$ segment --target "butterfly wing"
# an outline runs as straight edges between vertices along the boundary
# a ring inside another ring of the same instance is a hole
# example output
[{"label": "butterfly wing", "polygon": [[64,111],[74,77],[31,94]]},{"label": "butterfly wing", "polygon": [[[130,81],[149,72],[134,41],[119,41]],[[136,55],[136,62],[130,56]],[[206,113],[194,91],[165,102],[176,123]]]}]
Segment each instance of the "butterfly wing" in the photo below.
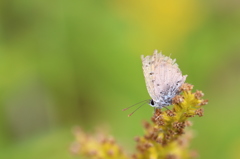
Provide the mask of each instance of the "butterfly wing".
[{"label": "butterfly wing", "polygon": [[144,74],[146,84],[148,92],[152,99],[156,102],[160,102],[166,103],[167,98],[169,98],[168,101],[170,101],[175,95],[179,93],[179,88],[185,81],[187,76],[182,76],[181,70],[179,69],[177,64],[175,63],[175,59],[173,60],[169,57],[165,56],[160,53],[157,53],[157,50],[155,50],[153,55],[151,56],[145,56],[147,57],[142,56],[142,62],[143,66],[142,66]]}]

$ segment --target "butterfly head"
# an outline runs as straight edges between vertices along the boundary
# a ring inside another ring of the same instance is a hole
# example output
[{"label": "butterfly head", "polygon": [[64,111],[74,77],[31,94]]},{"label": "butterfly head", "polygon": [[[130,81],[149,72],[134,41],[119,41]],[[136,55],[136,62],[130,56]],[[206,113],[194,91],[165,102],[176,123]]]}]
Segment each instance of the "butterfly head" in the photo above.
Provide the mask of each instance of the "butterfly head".
[{"label": "butterfly head", "polygon": [[154,101],[152,98],[149,102],[149,105],[152,107],[161,109],[162,108],[168,106],[172,104],[172,100],[169,96],[168,98],[160,101]]},{"label": "butterfly head", "polygon": [[162,107],[160,104],[152,99],[149,101],[149,104],[151,107],[160,108]]}]

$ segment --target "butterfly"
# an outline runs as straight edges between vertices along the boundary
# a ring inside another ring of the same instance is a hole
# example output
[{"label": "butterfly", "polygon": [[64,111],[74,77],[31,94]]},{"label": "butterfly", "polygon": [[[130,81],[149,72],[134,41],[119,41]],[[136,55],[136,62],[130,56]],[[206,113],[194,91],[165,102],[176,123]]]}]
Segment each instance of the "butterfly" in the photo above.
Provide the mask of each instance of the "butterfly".
[{"label": "butterfly", "polygon": [[[153,54],[154,55],[144,57],[143,55],[141,56],[142,62],[142,67],[146,85],[149,94],[151,98],[151,100],[147,100],[149,105],[155,108],[161,109],[162,108],[168,106],[172,104],[172,98],[179,94],[180,92],[179,87],[185,82],[187,75],[183,76],[181,71],[178,66],[175,59],[173,60],[169,57],[164,55],[160,52],[159,54],[157,50],[155,50]],[[129,116],[133,114],[135,111],[133,113],[129,114]],[[131,107],[124,109],[125,110],[129,108]]]}]

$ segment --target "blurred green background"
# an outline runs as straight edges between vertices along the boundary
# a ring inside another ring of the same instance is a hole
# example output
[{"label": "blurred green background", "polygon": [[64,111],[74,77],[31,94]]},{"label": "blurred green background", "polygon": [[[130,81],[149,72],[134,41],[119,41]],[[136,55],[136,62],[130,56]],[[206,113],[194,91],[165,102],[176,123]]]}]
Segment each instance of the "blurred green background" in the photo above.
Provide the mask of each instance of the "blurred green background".
[{"label": "blurred green background", "polygon": [[177,0],[114,0],[40,0],[0,0],[0,7],[0,158],[11,159],[69,159],[76,158],[69,153],[69,147],[74,138],[71,131],[74,126],[78,125],[86,130],[93,131],[96,126],[107,125],[110,134],[116,137],[117,141],[131,153],[134,149],[134,137],[143,134],[141,122],[150,118],[153,111],[151,107],[146,105],[131,117],[126,117],[133,109],[125,112],[120,111],[124,108],[138,102],[149,98],[145,85],[141,65],[140,55],[151,55],[154,49],[162,50],[164,54],[176,59],[183,73],[188,75],[187,82],[193,84],[195,89],[202,90],[205,94],[205,99],[209,99],[209,104],[205,106],[205,114],[202,118],[197,117],[193,119],[195,135],[191,147],[199,151],[201,159],[216,158],[220,159],[233,158],[240,158],[240,107],[239,103],[240,77],[240,1],[232,0],[207,1]]}]

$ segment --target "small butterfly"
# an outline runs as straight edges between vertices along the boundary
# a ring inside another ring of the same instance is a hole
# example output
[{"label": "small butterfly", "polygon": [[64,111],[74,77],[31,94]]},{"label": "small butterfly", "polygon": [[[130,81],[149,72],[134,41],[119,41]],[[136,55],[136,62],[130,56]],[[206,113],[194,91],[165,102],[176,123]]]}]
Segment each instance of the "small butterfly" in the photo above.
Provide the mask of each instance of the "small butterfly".
[{"label": "small butterfly", "polygon": [[[183,76],[181,71],[178,66],[175,62],[177,60],[173,60],[169,57],[163,55],[156,50],[155,50],[152,56],[148,56],[144,57],[143,55],[141,56],[142,62],[142,66],[146,84],[147,89],[149,94],[152,99],[147,101],[149,101],[149,105],[155,108],[161,109],[162,108],[168,106],[172,104],[172,98],[179,94],[180,93],[179,88],[185,81],[187,76],[188,75]],[[133,114],[135,111],[133,113],[129,114],[129,116]],[[124,109],[125,110],[129,108],[131,107]]]}]

